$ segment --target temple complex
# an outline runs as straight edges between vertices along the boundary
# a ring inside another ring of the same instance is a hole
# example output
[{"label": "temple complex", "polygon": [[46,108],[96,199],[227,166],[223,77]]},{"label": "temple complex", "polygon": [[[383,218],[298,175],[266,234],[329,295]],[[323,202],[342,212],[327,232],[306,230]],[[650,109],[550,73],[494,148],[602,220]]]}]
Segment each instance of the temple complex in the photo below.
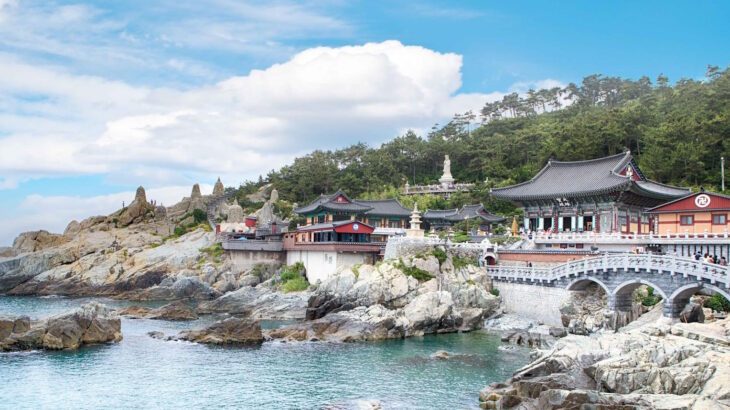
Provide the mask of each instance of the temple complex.
[{"label": "temple complex", "polygon": [[474,186],[474,184],[466,183],[457,183],[451,173],[451,162],[449,156],[445,155],[443,167],[443,174],[439,180],[439,184],[427,185],[418,185],[412,186],[406,181],[403,193],[407,195],[419,195],[430,194],[443,196],[445,198],[450,197],[453,193],[470,191]]},{"label": "temple complex", "polygon": [[629,151],[619,154],[590,160],[567,162],[550,160],[542,170],[529,181],[507,187],[492,189],[492,196],[517,203],[524,211],[523,229],[527,232],[584,232],[588,231],[604,233],[616,232],[642,234],[652,232],[654,225],[653,214],[644,213],[646,209],[686,196],[691,192],[687,189],[665,185],[646,179]]}]

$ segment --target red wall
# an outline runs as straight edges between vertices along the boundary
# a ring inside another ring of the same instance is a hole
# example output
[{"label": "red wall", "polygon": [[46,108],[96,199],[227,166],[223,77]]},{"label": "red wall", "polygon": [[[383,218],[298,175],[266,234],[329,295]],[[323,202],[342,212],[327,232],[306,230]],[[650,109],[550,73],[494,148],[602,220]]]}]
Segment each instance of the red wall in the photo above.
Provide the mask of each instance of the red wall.
[{"label": "red wall", "polygon": [[[334,229],[336,233],[354,233],[371,234],[374,230],[374,228],[362,223],[358,222],[354,222],[339,226]],[[356,231],[354,228],[357,224],[358,228]]]},{"label": "red wall", "polygon": [[[725,197],[706,192],[699,192],[691,196],[673,203],[668,204],[655,209],[651,212],[676,212],[697,211],[701,212],[711,210],[730,210],[730,199]],[[703,194],[708,195],[711,200],[709,206],[702,208],[696,206],[695,199],[697,196]]]}]

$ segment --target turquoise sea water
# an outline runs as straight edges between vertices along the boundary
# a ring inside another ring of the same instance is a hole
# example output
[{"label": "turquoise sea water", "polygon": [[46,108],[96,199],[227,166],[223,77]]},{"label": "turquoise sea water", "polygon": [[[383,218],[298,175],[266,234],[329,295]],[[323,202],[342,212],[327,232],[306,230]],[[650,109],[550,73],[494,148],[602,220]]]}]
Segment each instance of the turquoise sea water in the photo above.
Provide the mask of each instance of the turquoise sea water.
[{"label": "turquoise sea water", "polygon": [[[67,352],[0,353],[0,408],[15,409],[62,408],[85,409],[172,408],[339,409],[355,408],[364,401],[378,400],[385,409],[457,409],[478,407],[478,391],[489,383],[506,379],[516,369],[528,362],[528,351],[523,349],[505,350],[496,336],[480,332],[431,336],[373,343],[266,343],[259,347],[245,348],[212,347],[184,342],[161,341],[147,336],[147,332],[156,330],[171,334],[192,327],[202,327],[216,318],[205,317],[197,321],[185,323],[123,319],[122,326],[124,340],[117,344],[88,347]],[[0,314],[26,314],[36,318],[66,311],[90,299],[0,297]],[[436,360],[428,357],[439,349],[463,355],[449,360]],[[121,306],[129,303],[109,300],[100,300],[108,305]]]}]

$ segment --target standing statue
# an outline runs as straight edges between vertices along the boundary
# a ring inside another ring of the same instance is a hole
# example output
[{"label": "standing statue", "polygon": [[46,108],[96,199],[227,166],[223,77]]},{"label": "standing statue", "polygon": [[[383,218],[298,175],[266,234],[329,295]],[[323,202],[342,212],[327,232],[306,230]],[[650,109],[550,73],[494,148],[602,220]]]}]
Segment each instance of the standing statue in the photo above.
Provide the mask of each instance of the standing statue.
[{"label": "standing statue", "polygon": [[455,180],[451,174],[451,163],[449,155],[445,155],[445,158],[443,166],[443,174],[439,181],[443,187],[448,187],[454,184]]}]

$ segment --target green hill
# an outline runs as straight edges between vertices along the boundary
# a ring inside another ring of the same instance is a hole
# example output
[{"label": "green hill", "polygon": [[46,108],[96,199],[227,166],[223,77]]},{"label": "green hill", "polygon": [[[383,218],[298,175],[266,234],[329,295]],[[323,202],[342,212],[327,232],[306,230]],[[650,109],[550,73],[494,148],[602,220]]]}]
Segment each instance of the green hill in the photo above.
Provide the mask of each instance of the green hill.
[{"label": "green hill", "polygon": [[[292,202],[305,203],[320,194],[342,189],[356,197],[373,198],[397,196],[406,179],[412,184],[434,183],[440,176],[444,153],[451,155],[453,176],[460,182],[479,182],[472,194],[455,196],[449,201],[433,198],[420,198],[422,207],[453,207],[468,202],[483,202],[493,211],[509,214],[515,210],[509,205],[492,200],[488,193],[489,187],[506,185],[530,179],[551,157],[560,160],[578,160],[604,156],[630,149],[648,178],[671,184],[720,190],[720,156],[730,157],[730,71],[709,66],[705,80],[682,79],[673,84],[663,75],[652,81],[646,76],[636,80],[590,75],[579,84],[570,84],[563,89],[531,90],[525,95],[509,94],[500,102],[486,103],[481,113],[458,114],[446,125],[436,125],[425,138],[409,132],[377,147],[358,144],[332,151],[315,151],[278,170],[273,170],[257,182],[249,182],[241,186],[240,193],[249,192],[269,181],[278,189],[282,199]],[[401,198],[405,206],[412,206],[411,198]]]}]

